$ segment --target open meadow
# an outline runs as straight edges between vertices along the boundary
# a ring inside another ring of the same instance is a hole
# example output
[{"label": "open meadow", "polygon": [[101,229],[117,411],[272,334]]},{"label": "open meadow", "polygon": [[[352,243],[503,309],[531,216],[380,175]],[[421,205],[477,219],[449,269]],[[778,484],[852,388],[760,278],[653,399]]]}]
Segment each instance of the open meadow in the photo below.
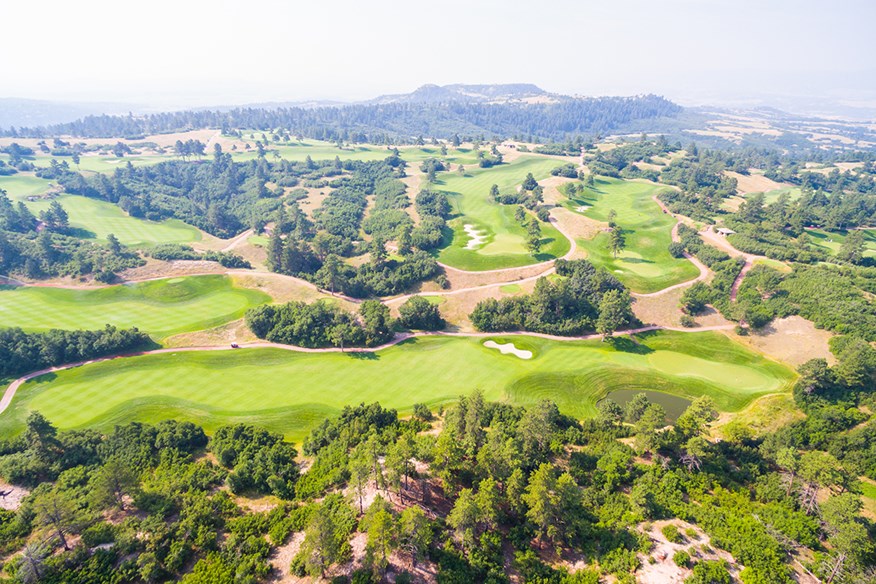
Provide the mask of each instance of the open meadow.
[{"label": "open meadow", "polygon": [[242,421],[262,425],[299,441],[323,417],[337,414],[345,405],[379,401],[385,406],[409,412],[415,403],[445,404],[479,387],[490,400],[502,399],[525,405],[552,398],[565,413],[578,417],[594,416],[596,402],[616,388],[664,391],[687,398],[709,394],[721,410],[737,411],[758,396],[787,390],[795,375],[787,368],[770,361],[717,334],[708,332],[691,334],[665,332],[640,335],[633,341],[621,338],[610,344],[597,341],[553,341],[531,336],[491,337],[500,343],[513,342],[517,348],[533,352],[529,360],[484,347],[485,337],[420,337],[374,353],[304,353],[274,349],[244,349],[228,352],[176,352],[112,360],[43,376],[23,385],[9,409],[0,419],[0,434],[7,435],[19,429],[28,411],[38,410],[61,428],[89,427],[106,428],[133,420],[152,422],[168,418],[196,421],[211,430],[223,424]]},{"label": "open meadow", "polygon": [[622,228],[626,242],[626,248],[614,258],[609,247],[609,234],[605,232],[598,233],[594,238],[578,240],[579,247],[586,251],[588,259],[596,265],[604,267],[635,292],[649,293],[695,278],[700,271],[686,259],[672,257],[668,248],[675,219],[663,212],[652,197],[664,187],[645,182],[599,177],[593,187],[587,187],[565,203],[570,210],[601,222],[607,222],[611,209],[616,212],[616,223]]},{"label": "open meadow", "polygon": [[[511,163],[485,169],[480,168],[468,171],[464,175],[454,172],[440,173],[435,188],[448,194],[456,216],[449,224],[453,230],[452,241],[438,254],[441,261],[455,268],[475,271],[524,266],[561,257],[570,250],[570,242],[550,223],[540,222],[543,246],[538,256],[532,256],[526,248],[526,229],[515,220],[516,205],[502,205],[490,198],[490,185],[497,184],[501,192],[510,192],[522,183],[527,174],[531,172],[537,181],[550,175],[550,170],[561,164],[557,160],[522,156]],[[482,243],[469,247],[471,238],[465,226],[482,237]]]},{"label": "open meadow", "polygon": [[111,324],[121,328],[136,327],[157,339],[180,333],[213,327],[242,317],[246,309],[271,300],[270,296],[259,291],[235,287],[231,277],[216,275],[174,278],[94,289],[74,289],[39,287],[0,287],[0,322],[7,327],[19,327],[27,331],[95,329]]}]

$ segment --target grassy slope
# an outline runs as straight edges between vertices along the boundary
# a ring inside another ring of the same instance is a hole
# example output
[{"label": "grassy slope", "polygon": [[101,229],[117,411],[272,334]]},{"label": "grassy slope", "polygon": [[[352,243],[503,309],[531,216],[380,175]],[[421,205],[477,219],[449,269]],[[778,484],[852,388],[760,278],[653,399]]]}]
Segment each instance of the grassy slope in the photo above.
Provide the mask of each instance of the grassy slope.
[{"label": "grassy slope", "polygon": [[[183,243],[201,240],[201,232],[196,228],[178,220],[169,220],[161,222],[147,221],[129,216],[117,206],[107,202],[74,195],[61,195],[52,200],[59,201],[68,213],[71,226],[77,229],[79,235],[86,239],[105,240],[109,233],[115,234],[124,245],[153,245],[159,243]],[[50,200],[26,201],[27,197],[41,194],[47,191],[53,182],[30,175],[19,174],[0,177],[0,188],[5,189],[12,201],[25,201],[30,210],[37,215],[49,206]]]},{"label": "grassy slope", "polygon": [[674,219],[662,212],[652,198],[662,187],[648,183],[606,178],[600,178],[593,189],[589,188],[565,204],[575,213],[580,206],[589,206],[582,214],[600,221],[607,221],[610,210],[614,209],[617,214],[616,222],[624,231],[626,239],[626,248],[615,260],[609,250],[607,233],[601,233],[590,240],[578,240],[580,247],[585,250],[590,261],[611,271],[626,285],[634,291],[644,293],[654,292],[669,286],[693,279],[700,273],[689,261],[672,257],[668,251]]},{"label": "grassy slope", "polygon": [[[847,231],[828,231],[821,229],[812,229],[805,232],[809,241],[814,245],[823,249],[834,256],[839,250],[849,232]],[[876,257],[876,230],[863,230],[865,248],[864,257]]]},{"label": "grassy slope", "polygon": [[234,287],[230,278],[223,276],[194,276],[88,290],[30,287],[0,289],[0,322],[6,327],[20,327],[31,332],[58,328],[71,330],[101,328],[107,323],[122,327],[136,326],[156,338],[216,326],[241,317],[247,308],[270,301],[270,297],[258,291]]},{"label": "grassy slope", "polygon": [[[461,175],[455,172],[441,173],[437,188],[447,193],[458,217],[451,222],[453,233],[452,242],[440,252],[439,259],[450,266],[467,270],[484,270],[523,266],[560,257],[569,251],[570,245],[567,239],[549,223],[541,223],[543,248],[537,257],[532,257],[525,246],[526,230],[514,220],[516,205],[501,205],[490,199],[489,191],[492,184],[497,184],[502,192],[509,192],[522,182],[528,172],[532,172],[536,179],[542,179],[550,175],[550,170],[562,164],[557,160],[534,157],[522,157],[512,163],[486,169],[477,169]],[[464,224],[470,224],[487,235],[486,243],[476,250],[465,249],[469,239],[464,230]]]},{"label": "grassy slope", "polygon": [[321,417],[337,413],[345,404],[377,401],[405,412],[417,401],[434,405],[454,400],[459,395],[480,387],[488,399],[506,399],[526,405],[547,397],[556,401],[564,412],[581,417],[594,414],[596,401],[613,389],[657,389],[686,396],[711,395],[722,410],[738,410],[759,395],[785,390],[794,373],[714,333],[658,333],[640,337],[641,345],[621,339],[616,346],[598,341],[558,342],[531,337],[495,338],[535,352],[532,360],[522,360],[482,346],[485,339],[436,337],[416,339],[374,354],[296,353],[272,349],[152,355],[102,363],[45,376],[22,386],[10,409],[0,417],[0,437],[18,431],[29,410],[39,410],[62,428],[93,426],[105,428],[130,420],[155,421],[170,417],[195,420],[211,429],[228,422],[243,421],[264,425],[299,440]]},{"label": "grassy slope", "polygon": [[[196,228],[176,219],[171,219],[160,222],[150,221],[132,217],[116,205],[103,201],[75,195],[61,195],[55,199],[63,206],[68,213],[71,227],[77,228],[77,234],[84,238],[105,241],[108,234],[113,233],[122,244],[134,246],[149,246],[161,243],[186,243],[201,240],[201,232]],[[49,207],[50,201],[28,202],[28,207],[36,214]]]}]

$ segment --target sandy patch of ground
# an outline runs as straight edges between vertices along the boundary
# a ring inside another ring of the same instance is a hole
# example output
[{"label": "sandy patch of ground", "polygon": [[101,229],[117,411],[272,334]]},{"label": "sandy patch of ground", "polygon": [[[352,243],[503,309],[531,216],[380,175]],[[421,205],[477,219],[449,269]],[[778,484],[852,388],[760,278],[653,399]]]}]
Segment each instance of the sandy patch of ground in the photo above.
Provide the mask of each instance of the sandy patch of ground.
[{"label": "sandy patch of ground", "polygon": [[[453,291],[501,283],[510,283],[548,273],[551,269],[550,265],[538,264],[536,265],[485,272],[468,272],[447,266],[443,266],[450,285],[449,291]],[[439,291],[438,286],[426,282],[423,287],[423,291]]]},{"label": "sandy patch of ground", "polygon": [[463,226],[465,232],[470,239],[464,249],[473,250],[477,249],[486,242],[486,236],[485,232],[476,228],[470,224],[466,224]]},{"label": "sandy patch of ground", "polygon": [[[687,551],[694,561],[713,561],[723,559],[731,563],[731,573],[738,578],[738,568],[734,565],[732,556],[726,552],[713,548],[709,538],[700,528],[679,520],[657,521],[650,525],[650,529],[646,530],[647,525],[640,525],[639,529],[648,535],[654,544],[648,556],[642,555],[641,566],[636,572],[636,581],[642,584],[682,584],[691,573],[690,569],[677,566],[673,560],[674,553],[682,550]],[[660,530],[668,524],[675,524],[684,537],[681,543],[670,543]],[[689,536],[685,533],[690,529],[693,535]]]},{"label": "sandy patch of ground", "polygon": [[[577,180],[559,176],[552,176],[539,182],[543,189],[544,203],[551,205],[560,205],[567,197],[560,192],[560,188],[564,185]],[[578,160],[576,158],[569,161],[574,163]]]},{"label": "sandy patch of ground", "polygon": [[4,497],[0,497],[0,509],[11,510],[16,510],[20,507],[22,500],[30,494],[30,491],[21,487],[15,486],[0,480],[0,493],[6,493]]},{"label": "sandy patch of ground", "polygon": [[315,285],[303,280],[289,276],[267,272],[234,272],[233,281],[236,286],[258,290],[270,295],[277,303],[283,303],[295,300],[309,302],[321,299],[330,299],[346,309],[353,310],[354,304],[343,299],[320,291]]},{"label": "sandy patch of ground", "polygon": [[517,349],[514,343],[509,343],[501,344],[491,340],[489,340],[483,343],[485,347],[499,350],[501,354],[511,354],[521,359],[527,360],[532,358],[532,352],[527,350]]},{"label": "sandy patch of ground", "polygon": [[569,237],[576,239],[591,239],[608,228],[608,224],[575,213],[563,207],[554,207],[550,212],[552,218],[556,221],[558,229]]},{"label": "sandy patch of ground", "polygon": [[309,578],[305,579],[299,578],[290,573],[290,566],[292,561],[299,551],[304,540],[304,532],[297,532],[292,535],[287,543],[276,548],[270,560],[271,564],[275,570],[275,575],[270,581],[285,584],[289,583],[306,582],[311,582]]},{"label": "sandy patch of ground", "polygon": [[226,269],[217,262],[200,260],[178,260],[164,261],[147,258],[147,263],[142,266],[125,270],[118,275],[125,281],[139,281],[151,279],[188,276],[189,275],[216,274],[224,273]]},{"label": "sandy patch of ground", "polygon": [[308,188],[306,197],[298,200],[298,205],[308,218],[313,218],[313,214],[316,209],[320,208],[323,202],[329,195],[332,189],[326,186],[321,188]]},{"label": "sandy patch of ground", "polygon": [[233,343],[259,342],[259,339],[246,326],[244,318],[209,329],[179,334],[168,338],[163,341],[163,345],[167,347],[218,346],[227,346]]},{"label": "sandy patch of ground", "polygon": [[740,337],[731,331],[726,333],[734,339],[769,357],[795,367],[799,366],[813,358],[826,358],[831,365],[836,361],[829,349],[829,340],[833,335],[828,331],[816,328],[813,323],[799,316],[791,316],[775,320],[771,324],[759,331],[750,331],[749,335]]},{"label": "sandy patch of ground", "polygon": [[740,174],[732,171],[725,171],[724,174],[737,180],[737,189],[740,194],[744,195],[749,193],[762,192],[766,192],[790,187],[791,185],[781,183],[774,181],[755,171],[747,175]]},{"label": "sandy patch of ground", "polygon": [[416,225],[420,224],[420,218],[415,207],[415,203],[416,195],[422,190],[423,174],[415,170],[409,165],[406,171],[408,175],[400,180],[405,184],[407,190],[406,192],[410,201],[410,205],[405,209]]}]

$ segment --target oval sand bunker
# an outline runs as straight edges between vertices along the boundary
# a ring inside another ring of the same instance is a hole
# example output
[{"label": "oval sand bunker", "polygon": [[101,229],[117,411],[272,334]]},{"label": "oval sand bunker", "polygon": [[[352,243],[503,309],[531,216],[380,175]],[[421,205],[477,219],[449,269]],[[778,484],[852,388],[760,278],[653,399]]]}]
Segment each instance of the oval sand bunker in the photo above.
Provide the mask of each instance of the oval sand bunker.
[{"label": "oval sand bunker", "polygon": [[533,355],[531,351],[519,349],[512,343],[499,344],[492,340],[484,341],[484,346],[488,348],[498,349],[503,354],[512,354],[521,359],[531,359]]},{"label": "oval sand bunker", "polygon": [[483,231],[479,230],[470,224],[463,225],[465,233],[469,236],[470,239],[465,248],[471,250],[476,249],[486,241],[486,235]]}]

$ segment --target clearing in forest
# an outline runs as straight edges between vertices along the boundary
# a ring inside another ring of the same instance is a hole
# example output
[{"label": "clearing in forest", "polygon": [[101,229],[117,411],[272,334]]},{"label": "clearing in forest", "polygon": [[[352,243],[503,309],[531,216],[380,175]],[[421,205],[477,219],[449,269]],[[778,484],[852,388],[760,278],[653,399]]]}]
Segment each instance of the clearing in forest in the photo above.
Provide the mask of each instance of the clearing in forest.
[{"label": "clearing in forest", "polygon": [[[520,156],[515,162],[488,168],[480,168],[468,171],[463,176],[456,171],[441,173],[434,188],[447,194],[456,215],[449,223],[453,233],[446,246],[439,252],[439,260],[448,265],[463,270],[479,271],[524,266],[561,257],[570,251],[570,242],[550,223],[540,221],[542,249],[534,257],[526,247],[527,231],[515,218],[516,205],[501,205],[490,197],[490,187],[495,183],[503,194],[513,192],[530,171],[537,181],[551,175],[550,171],[562,163],[552,159]],[[484,238],[476,245],[470,245],[472,238],[471,233],[476,231]],[[527,221],[535,216],[529,213]]]},{"label": "clearing in forest", "polygon": [[41,287],[0,287],[0,320],[6,327],[19,327],[28,331],[45,331],[51,329],[98,329],[109,323],[122,328],[136,327],[158,339],[174,334],[213,327],[241,317],[248,308],[271,300],[270,296],[259,291],[235,287],[230,277],[219,275],[174,278],[94,289],[72,289]]},{"label": "clearing in forest", "polygon": [[[531,336],[457,337],[418,337],[375,353],[345,352],[307,353],[273,349],[250,349],[167,353],[112,360],[42,376],[23,385],[0,421],[0,434],[9,435],[20,430],[29,411],[38,410],[61,428],[89,427],[104,428],[134,420],[153,422],[170,418],[195,421],[211,431],[220,425],[244,421],[284,433],[289,438],[300,439],[324,417],[337,415],[346,404],[376,402],[406,412],[418,401],[434,406],[456,400],[461,395],[480,387],[488,400],[505,399],[524,406],[549,398],[557,402],[563,412],[581,418],[594,415],[596,402],[617,387],[668,392],[688,398],[709,394],[722,411],[737,411],[761,395],[786,391],[794,377],[792,370],[766,359],[719,334],[659,332],[608,343],[597,341],[554,341]],[[483,346],[486,340],[514,344],[516,349],[533,353],[529,360]]]},{"label": "clearing in forest", "polygon": [[605,267],[634,292],[649,293],[696,278],[700,271],[690,262],[683,258],[674,258],[669,252],[672,229],[676,222],[672,216],[664,213],[652,197],[664,187],[651,183],[600,177],[593,187],[587,187],[565,203],[569,210],[601,222],[607,222],[612,208],[616,213],[615,223],[622,229],[626,244],[616,259],[609,248],[609,233],[603,230],[591,239],[578,240],[579,247],[585,250],[588,258],[594,265]]}]

